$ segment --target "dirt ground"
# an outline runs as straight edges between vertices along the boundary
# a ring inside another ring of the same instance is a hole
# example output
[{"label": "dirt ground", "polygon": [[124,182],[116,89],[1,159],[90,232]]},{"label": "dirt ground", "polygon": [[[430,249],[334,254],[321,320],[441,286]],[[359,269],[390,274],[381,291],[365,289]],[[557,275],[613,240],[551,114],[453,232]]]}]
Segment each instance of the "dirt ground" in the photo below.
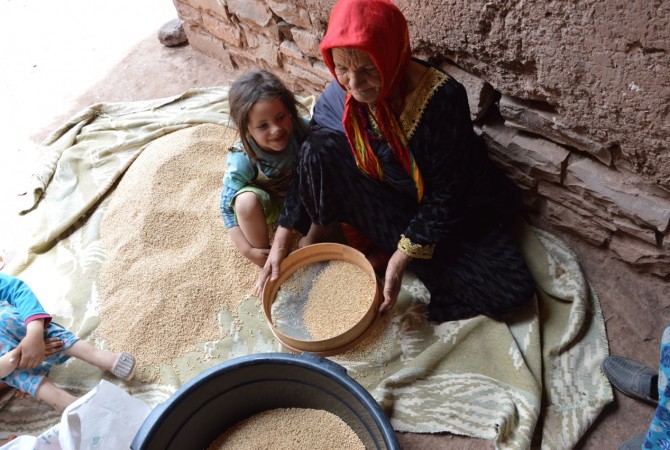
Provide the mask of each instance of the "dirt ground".
[{"label": "dirt ground", "polygon": [[[0,30],[5,70],[0,72],[4,108],[0,120],[4,127],[0,169],[0,198],[3,208],[15,199],[26,164],[34,157],[36,146],[51,132],[81,109],[98,102],[132,101],[172,96],[193,87],[228,85],[237,74],[236,70],[193,50],[190,46],[164,47],[157,39],[158,27],[177,16],[170,1],[158,0],[104,2],[100,0],[54,2],[46,0],[13,1],[0,0],[0,15],[3,23]],[[657,368],[661,333],[670,320],[670,283],[654,276],[637,273],[611,257],[603,250],[595,249],[536,220],[537,225],[560,236],[577,254],[600,299],[605,318],[611,353],[635,358]],[[615,391],[615,402],[608,407],[578,445],[577,449],[616,449],[621,442],[646,430],[654,411],[652,406],[630,399]],[[489,442],[447,435],[398,434],[402,447],[409,450],[484,449],[494,448]],[[12,255],[12,232],[5,213],[0,219],[0,251]],[[121,12],[130,10],[132,5],[137,17],[123,17],[124,22],[110,19]],[[35,34],[35,38],[27,38],[27,34]]]}]

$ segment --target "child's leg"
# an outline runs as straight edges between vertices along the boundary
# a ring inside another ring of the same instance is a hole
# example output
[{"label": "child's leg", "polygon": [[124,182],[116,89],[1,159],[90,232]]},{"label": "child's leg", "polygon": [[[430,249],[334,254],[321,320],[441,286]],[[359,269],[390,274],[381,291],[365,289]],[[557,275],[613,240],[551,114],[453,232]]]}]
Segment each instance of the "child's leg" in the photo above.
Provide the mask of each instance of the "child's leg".
[{"label": "child's leg", "polygon": [[250,245],[255,248],[262,249],[270,247],[269,238],[269,233],[263,206],[258,196],[252,192],[242,192],[235,197],[234,204],[236,217],[240,228]]},{"label": "child's leg", "polygon": [[63,352],[69,356],[75,357],[93,365],[103,370],[112,372],[116,376],[123,379],[129,379],[134,368],[135,361],[133,357],[126,353],[116,353],[96,348],[87,341],[79,340]]},{"label": "child's leg", "polygon": [[106,371],[110,371],[113,367],[119,355],[118,353],[114,353],[97,348],[87,342],[82,340],[79,340],[63,352],[67,355],[75,357]]},{"label": "child's leg", "polygon": [[45,376],[37,390],[35,396],[37,399],[45,402],[52,406],[57,412],[63,412],[67,406],[77,400],[77,397],[56,386]]}]

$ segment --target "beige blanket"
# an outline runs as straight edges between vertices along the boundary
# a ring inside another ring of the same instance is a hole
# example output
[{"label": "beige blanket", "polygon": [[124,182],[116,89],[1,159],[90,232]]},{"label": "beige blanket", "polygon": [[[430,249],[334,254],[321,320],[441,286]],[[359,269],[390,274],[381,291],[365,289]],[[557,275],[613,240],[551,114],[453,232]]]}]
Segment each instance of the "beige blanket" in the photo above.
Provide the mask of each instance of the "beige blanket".
[{"label": "beige blanket", "polygon": [[[48,138],[30,182],[30,194],[21,217],[21,250],[4,270],[26,280],[59,323],[98,346],[129,350],[141,355],[136,380],[123,384],[80,361],[72,361],[51,371],[54,382],[81,394],[105,377],[154,407],[190,378],[221,361],[252,353],[285,351],[270,333],[257,299],[248,294],[259,270],[237,254],[223,227],[218,206],[226,149],[236,136],[227,126],[227,87],[191,90],[174,98],[118,104],[97,104],[80,113]],[[407,274],[394,313],[379,321],[358,348],[331,358],[346,367],[349,375],[367,388],[384,409],[396,430],[421,433],[448,432],[490,440],[500,449],[529,449],[534,438],[545,449],[573,448],[612,398],[611,388],[598,367],[609,350],[598,299],[587,282],[574,254],[555,236],[522,224],[517,231],[522,252],[537,281],[537,302],[505,323],[482,317],[437,325],[425,321],[426,289],[412,274]],[[33,399],[16,395],[0,399],[0,439],[11,433],[36,435],[58,422],[58,415]],[[310,107],[314,98],[303,100]]]}]

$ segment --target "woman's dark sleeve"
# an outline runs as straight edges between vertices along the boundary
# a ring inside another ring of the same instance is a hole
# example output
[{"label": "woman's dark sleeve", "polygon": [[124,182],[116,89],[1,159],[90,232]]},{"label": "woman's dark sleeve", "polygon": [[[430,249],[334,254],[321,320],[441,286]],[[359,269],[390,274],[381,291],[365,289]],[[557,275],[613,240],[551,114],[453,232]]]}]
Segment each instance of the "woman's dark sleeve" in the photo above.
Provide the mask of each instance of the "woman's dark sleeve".
[{"label": "woman's dark sleeve", "polygon": [[478,165],[483,163],[481,143],[474,132],[470,116],[466,92],[462,85],[451,78],[438,89],[428,103],[421,120],[410,142],[410,147],[413,152],[424,181],[424,195],[417,212],[403,234],[413,243],[423,245],[433,244],[455,238],[465,225],[468,198],[471,193],[473,184],[477,182]]},{"label": "woman's dark sleeve", "polygon": [[291,180],[287,194],[279,217],[278,224],[283,227],[298,230],[301,234],[306,235],[309,230],[311,223],[309,216],[302,203],[299,187],[299,174],[294,170],[294,175]]},{"label": "woman's dark sleeve", "polygon": [[[323,127],[344,133],[342,122],[345,92],[336,81],[331,81],[317,100],[311,122],[311,126],[316,128]],[[289,188],[279,220],[279,226],[295,229],[304,235],[308,232],[311,222],[309,215],[302,202],[300,188],[301,166],[303,147],[298,158],[298,164]]]}]

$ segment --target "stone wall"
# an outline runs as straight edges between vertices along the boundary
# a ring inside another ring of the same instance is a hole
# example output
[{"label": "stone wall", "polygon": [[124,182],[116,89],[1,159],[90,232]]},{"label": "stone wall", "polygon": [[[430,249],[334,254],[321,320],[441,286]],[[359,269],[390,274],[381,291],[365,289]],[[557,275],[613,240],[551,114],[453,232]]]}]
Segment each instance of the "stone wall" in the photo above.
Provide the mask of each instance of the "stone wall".
[{"label": "stone wall", "polygon": [[[408,20],[415,55],[439,65],[467,87],[474,126],[489,144],[493,159],[522,187],[528,214],[600,248],[606,248],[634,268],[666,278],[670,276],[670,38],[670,2],[663,0],[606,0],[558,1],[396,0]],[[173,0],[192,47],[239,68],[262,67],[278,73],[298,94],[317,94],[331,78],[317,48],[335,0]]]}]

